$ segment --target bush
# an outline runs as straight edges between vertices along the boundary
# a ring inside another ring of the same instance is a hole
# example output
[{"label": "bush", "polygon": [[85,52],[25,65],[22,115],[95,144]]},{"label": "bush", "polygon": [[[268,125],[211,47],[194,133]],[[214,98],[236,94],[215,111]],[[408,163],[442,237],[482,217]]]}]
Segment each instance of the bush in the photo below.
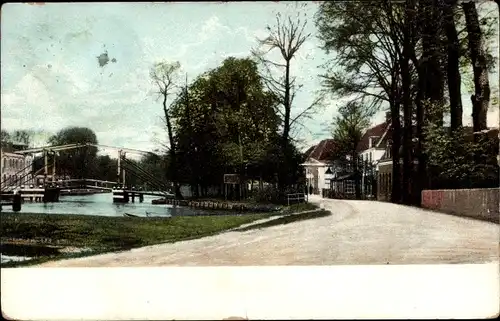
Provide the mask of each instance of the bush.
[{"label": "bush", "polygon": [[260,203],[287,204],[287,194],[301,193],[305,193],[305,191],[302,187],[298,186],[294,186],[288,187],[281,193],[278,189],[273,186],[266,186],[261,190],[256,191],[253,197],[254,201]]}]

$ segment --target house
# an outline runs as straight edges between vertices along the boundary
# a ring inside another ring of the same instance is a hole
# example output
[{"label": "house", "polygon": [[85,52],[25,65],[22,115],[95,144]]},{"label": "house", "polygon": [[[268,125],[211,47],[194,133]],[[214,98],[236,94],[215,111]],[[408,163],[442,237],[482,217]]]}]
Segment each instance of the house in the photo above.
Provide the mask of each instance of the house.
[{"label": "house", "polygon": [[335,159],[335,154],[337,150],[337,146],[333,139],[324,139],[319,143],[311,147],[305,152],[306,158],[305,162],[301,164],[305,169],[307,189],[311,187],[314,194],[318,194],[322,193],[323,189],[329,189],[331,185],[330,181],[332,177],[338,170],[338,164],[332,160]]},{"label": "house", "polygon": [[391,126],[390,115],[386,113],[386,120],[382,123],[376,125],[370,128],[365,132],[357,146],[357,151],[362,165],[361,186],[361,192],[365,197],[374,198],[377,194],[377,180],[379,168],[379,163],[385,153],[388,142],[391,132]]},{"label": "house", "polygon": [[[377,182],[379,162],[384,154],[386,149],[388,139],[390,135],[391,122],[390,121],[390,115],[386,113],[386,120],[382,123],[376,125],[366,130],[357,146],[356,150],[358,154],[359,160],[361,187],[361,193],[363,197],[374,198],[377,193]],[[338,172],[332,182],[332,189],[346,197],[354,197],[355,191],[355,179],[353,170],[350,163],[350,157],[347,157],[345,163],[342,167],[344,169]]]},{"label": "house", "polygon": [[8,152],[1,152],[1,179],[2,189],[8,186],[15,186],[28,185],[33,184],[33,178],[31,174],[32,168],[32,157],[17,154]]}]

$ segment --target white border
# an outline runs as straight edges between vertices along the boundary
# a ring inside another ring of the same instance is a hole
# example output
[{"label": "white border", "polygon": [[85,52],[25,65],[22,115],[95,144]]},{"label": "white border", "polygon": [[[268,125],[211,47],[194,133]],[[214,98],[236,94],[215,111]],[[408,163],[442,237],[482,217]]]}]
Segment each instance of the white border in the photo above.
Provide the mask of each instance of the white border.
[{"label": "white border", "polygon": [[1,269],[1,303],[3,316],[8,319],[37,320],[92,320],[175,319],[220,320],[230,317],[241,317],[251,319],[334,319],[455,318],[483,318],[498,316],[500,295],[499,263],[456,265],[319,266],[299,267],[204,267],[158,268],[33,268]]}]

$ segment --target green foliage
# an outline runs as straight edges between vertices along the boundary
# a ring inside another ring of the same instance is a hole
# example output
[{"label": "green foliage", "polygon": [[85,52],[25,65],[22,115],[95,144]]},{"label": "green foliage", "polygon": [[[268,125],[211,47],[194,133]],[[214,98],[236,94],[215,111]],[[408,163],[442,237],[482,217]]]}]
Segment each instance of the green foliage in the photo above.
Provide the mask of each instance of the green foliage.
[{"label": "green foliage", "polygon": [[247,57],[240,59],[229,57],[220,66],[196,78],[188,88],[184,88],[171,107],[179,159],[184,165],[181,171],[186,183],[211,185],[220,184],[224,173],[239,173],[249,178],[258,178],[269,170],[269,165],[278,163],[275,152],[278,141],[277,134],[280,119],[275,111],[279,101],[273,94],[265,90],[255,62]]},{"label": "green foliage", "polygon": [[450,134],[447,129],[432,124],[428,124],[425,129],[426,147],[426,155],[428,156],[429,166],[431,171],[437,179],[435,184],[443,184],[448,188],[460,188],[489,187],[498,185],[498,179],[499,173],[496,158],[498,151],[498,142],[494,139],[489,138],[486,136],[477,136],[475,141],[471,132],[465,128],[459,129]]},{"label": "green foliage", "polygon": [[[60,151],[57,157],[57,169],[59,173],[64,173],[65,175],[69,175],[73,178],[89,178],[89,176],[96,171],[97,147],[89,146],[88,147],[75,149],[64,151]],[[56,134],[49,138],[49,145],[55,145],[78,144],[83,144],[87,143],[94,144],[98,143],[96,135],[92,129],[84,127],[65,127]],[[40,159],[36,163],[40,167]]]},{"label": "green foliage", "polygon": [[378,107],[384,102],[391,101],[394,91],[393,86],[396,82],[395,76],[398,69],[397,50],[401,45],[401,41],[393,42],[398,36],[388,27],[392,24],[396,25],[401,23],[400,7],[396,6],[390,10],[379,1],[357,2],[345,2],[329,1],[321,4],[316,16],[316,23],[319,33],[318,37],[326,53],[335,52],[331,59],[325,65],[328,71],[323,77],[326,90],[335,95],[355,99],[362,99],[364,104],[374,107]]},{"label": "green foliage", "polygon": [[365,131],[370,126],[370,119],[374,113],[364,106],[354,101],[352,101],[339,108],[339,115],[335,117],[332,126],[332,135],[336,143],[339,147],[339,156],[353,156],[354,154],[357,159],[356,149]]}]

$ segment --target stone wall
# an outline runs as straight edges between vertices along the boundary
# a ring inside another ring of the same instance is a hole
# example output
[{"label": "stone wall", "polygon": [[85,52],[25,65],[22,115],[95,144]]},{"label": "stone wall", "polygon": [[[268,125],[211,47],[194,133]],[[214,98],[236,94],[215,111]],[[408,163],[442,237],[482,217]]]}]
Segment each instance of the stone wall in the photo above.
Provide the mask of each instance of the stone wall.
[{"label": "stone wall", "polygon": [[489,189],[468,189],[450,190],[426,190],[422,191],[422,207],[446,213],[475,218],[499,223],[500,209],[500,188],[491,188]]}]

